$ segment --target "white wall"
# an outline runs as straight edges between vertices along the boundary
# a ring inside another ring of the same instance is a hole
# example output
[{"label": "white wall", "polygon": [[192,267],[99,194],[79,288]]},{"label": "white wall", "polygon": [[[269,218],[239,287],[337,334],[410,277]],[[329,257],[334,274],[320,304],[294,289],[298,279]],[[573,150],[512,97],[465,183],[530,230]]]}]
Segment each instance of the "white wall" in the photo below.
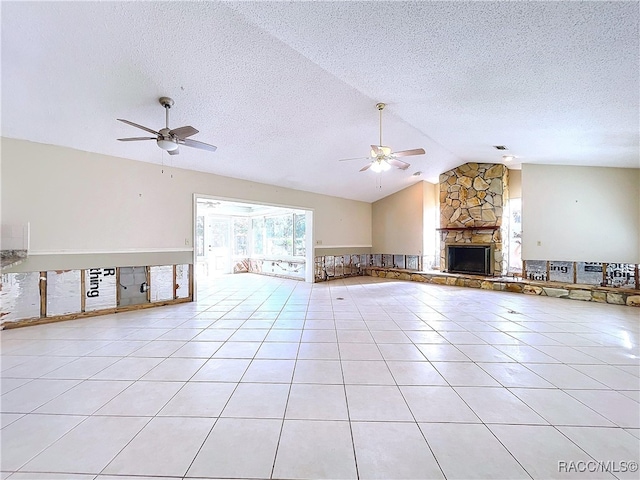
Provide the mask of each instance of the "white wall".
[{"label": "white wall", "polygon": [[45,266],[58,269],[97,266],[141,265],[156,263],[192,263],[193,214],[193,193],[257,202],[298,207],[314,210],[314,237],[324,245],[345,247],[371,245],[371,204],[192,171],[165,167],[161,174],[161,166],[61,147],[2,138],[2,224],[23,224],[30,221],[31,229],[30,258],[14,271],[33,271]]},{"label": "white wall", "polygon": [[509,198],[522,198],[522,170],[509,169],[508,176],[508,184]]},{"label": "white wall", "polygon": [[522,166],[522,218],[523,232],[522,257],[526,260],[539,260],[640,263],[640,169],[591,167],[555,166],[526,164]]},{"label": "white wall", "polygon": [[373,246],[372,251],[376,253],[415,255],[422,255],[424,246],[423,242],[424,214],[423,200],[424,192],[423,181],[415,184],[375,202],[372,205],[372,228]]},{"label": "white wall", "polygon": [[439,186],[425,181],[422,182],[423,192],[423,269],[428,269],[434,266],[434,262],[439,261],[439,233],[435,232],[439,225],[440,214],[439,193]]}]

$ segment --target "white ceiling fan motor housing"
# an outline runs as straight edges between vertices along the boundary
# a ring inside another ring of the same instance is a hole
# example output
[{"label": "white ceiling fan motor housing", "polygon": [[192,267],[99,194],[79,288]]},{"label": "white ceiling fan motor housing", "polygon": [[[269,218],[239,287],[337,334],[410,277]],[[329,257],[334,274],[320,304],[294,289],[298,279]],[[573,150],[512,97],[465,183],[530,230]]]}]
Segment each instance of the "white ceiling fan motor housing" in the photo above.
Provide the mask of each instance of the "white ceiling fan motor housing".
[{"label": "white ceiling fan motor housing", "polygon": [[176,150],[179,146],[175,140],[171,136],[168,128],[164,128],[158,131],[159,135],[157,141],[157,145],[162,149],[166,151],[172,151]]}]

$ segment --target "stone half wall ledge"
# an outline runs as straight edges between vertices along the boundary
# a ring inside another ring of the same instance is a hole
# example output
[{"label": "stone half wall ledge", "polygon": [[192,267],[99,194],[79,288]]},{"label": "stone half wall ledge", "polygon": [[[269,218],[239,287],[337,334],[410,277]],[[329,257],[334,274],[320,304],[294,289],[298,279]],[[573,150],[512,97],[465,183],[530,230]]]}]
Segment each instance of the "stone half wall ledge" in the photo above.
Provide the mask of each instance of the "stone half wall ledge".
[{"label": "stone half wall ledge", "polygon": [[640,307],[640,290],[575,284],[568,284],[522,280],[510,280],[503,278],[480,277],[469,275],[450,274],[438,272],[412,272],[404,270],[373,268],[364,268],[364,274],[374,277],[410,281],[440,285],[445,285],[526,294],[610,304]]}]

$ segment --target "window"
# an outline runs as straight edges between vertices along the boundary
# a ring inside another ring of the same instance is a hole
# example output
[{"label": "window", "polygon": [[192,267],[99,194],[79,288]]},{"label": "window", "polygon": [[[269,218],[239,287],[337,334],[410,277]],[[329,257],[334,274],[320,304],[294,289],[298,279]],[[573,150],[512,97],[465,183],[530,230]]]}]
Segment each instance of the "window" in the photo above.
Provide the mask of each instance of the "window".
[{"label": "window", "polygon": [[272,257],[289,256],[304,256],[306,252],[306,243],[305,239],[306,223],[305,225],[306,215],[303,213],[287,213],[287,214],[258,217],[253,217],[252,222],[253,254]]},{"label": "window", "polygon": [[196,256],[204,256],[204,216],[197,216],[196,227]]},{"label": "window", "polygon": [[249,223],[249,219],[245,217],[233,217],[233,256],[241,256],[245,257],[248,256],[248,241]]},{"label": "window", "polygon": [[270,255],[286,255],[291,256],[293,253],[292,249],[293,243],[293,215],[289,214],[270,217],[265,218],[266,242],[266,250],[265,254]]},{"label": "window", "polygon": [[306,214],[302,213],[303,214],[294,214],[294,252],[294,256],[305,256],[306,252],[306,243],[305,239],[306,229]]},{"label": "window", "polygon": [[519,198],[509,199],[508,208],[510,216],[508,227],[508,244],[509,248],[508,257],[508,269],[509,273],[518,273],[522,271],[521,244],[522,229],[521,216],[521,199]]},{"label": "window", "polygon": [[252,219],[253,250],[252,254],[257,255],[264,255],[264,227],[265,221],[264,217],[257,217]]}]

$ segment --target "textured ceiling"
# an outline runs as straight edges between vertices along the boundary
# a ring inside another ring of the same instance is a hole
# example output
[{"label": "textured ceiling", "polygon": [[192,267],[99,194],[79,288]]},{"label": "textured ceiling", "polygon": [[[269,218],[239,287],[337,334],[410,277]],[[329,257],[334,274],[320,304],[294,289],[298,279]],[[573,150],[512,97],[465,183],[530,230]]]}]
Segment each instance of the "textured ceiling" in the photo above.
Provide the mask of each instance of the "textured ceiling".
[{"label": "textured ceiling", "polygon": [[[467,161],[500,162],[502,153],[491,147],[503,143],[520,163],[639,167],[639,91],[638,2],[86,2],[2,2],[2,135],[190,169],[359,200],[374,201],[422,179],[436,182],[438,174]],[[164,127],[164,112],[156,98],[166,95],[175,99],[170,126],[192,125],[201,131],[194,139],[218,145],[215,154],[182,147],[179,156],[169,156],[150,142],[122,143],[114,139],[145,134],[114,119],[123,118],[157,129]],[[424,147],[427,155],[408,158],[411,168],[386,172],[380,177],[370,171],[358,173],[366,161],[338,162],[338,158],[367,157],[370,144],[378,141],[378,114],[374,104],[383,101],[388,105],[384,112],[384,143],[398,150]]]}]

